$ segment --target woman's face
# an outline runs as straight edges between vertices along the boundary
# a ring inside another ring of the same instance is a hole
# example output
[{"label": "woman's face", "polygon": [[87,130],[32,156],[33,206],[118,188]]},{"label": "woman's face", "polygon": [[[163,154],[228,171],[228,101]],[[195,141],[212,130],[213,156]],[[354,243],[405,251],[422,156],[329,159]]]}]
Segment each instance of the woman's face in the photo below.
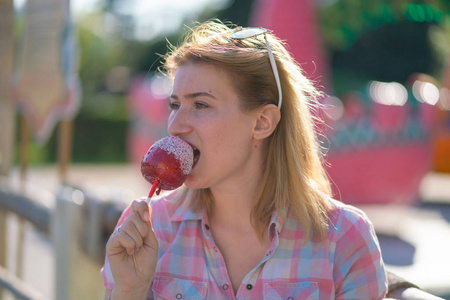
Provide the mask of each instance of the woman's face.
[{"label": "woman's face", "polygon": [[200,152],[199,157],[185,183],[189,188],[211,188],[223,186],[224,188],[238,184],[243,184],[257,173],[261,163],[254,154],[258,149],[257,144],[253,137],[253,131],[257,118],[255,113],[245,113],[241,111],[239,98],[231,82],[228,74],[221,69],[212,65],[200,64],[187,64],[179,67],[175,74],[173,93],[170,98],[171,113],[169,117],[168,128],[170,134],[184,139]]}]

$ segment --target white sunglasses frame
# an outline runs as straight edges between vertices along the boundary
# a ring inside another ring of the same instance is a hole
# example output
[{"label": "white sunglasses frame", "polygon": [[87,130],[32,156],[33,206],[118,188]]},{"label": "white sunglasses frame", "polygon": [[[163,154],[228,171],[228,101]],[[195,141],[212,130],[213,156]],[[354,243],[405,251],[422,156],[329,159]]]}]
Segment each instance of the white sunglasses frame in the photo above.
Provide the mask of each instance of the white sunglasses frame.
[{"label": "white sunglasses frame", "polygon": [[278,107],[281,112],[282,98],[282,93],[280,80],[278,71],[272,51],[269,43],[267,37],[267,30],[263,28],[253,27],[248,27],[246,28],[240,28],[235,31],[231,34],[231,38],[234,39],[241,40],[262,35],[264,35],[265,42],[269,58],[273,73],[277,86],[279,96]]}]

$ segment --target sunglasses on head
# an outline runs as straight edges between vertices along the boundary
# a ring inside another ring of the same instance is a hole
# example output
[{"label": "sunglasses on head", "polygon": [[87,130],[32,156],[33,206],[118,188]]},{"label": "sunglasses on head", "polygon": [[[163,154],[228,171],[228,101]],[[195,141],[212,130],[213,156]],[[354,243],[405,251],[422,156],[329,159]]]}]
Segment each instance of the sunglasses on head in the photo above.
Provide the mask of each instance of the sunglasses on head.
[{"label": "sunglasses on head", "polygon": [[267,37],[267,30],[263,28],[248,27],[250,28],[245,28],[239,29],[235,31],[231,34],[231,38],[234,39],[241,40],[262,35],[264,35],[265,41],[266,46],[270,62],[275,79],[277,85],[278,91],[279,96],[278,107],[281,111],[282,99],[282,93],[280,81],[278,71],[272,51],[269,43]]}]

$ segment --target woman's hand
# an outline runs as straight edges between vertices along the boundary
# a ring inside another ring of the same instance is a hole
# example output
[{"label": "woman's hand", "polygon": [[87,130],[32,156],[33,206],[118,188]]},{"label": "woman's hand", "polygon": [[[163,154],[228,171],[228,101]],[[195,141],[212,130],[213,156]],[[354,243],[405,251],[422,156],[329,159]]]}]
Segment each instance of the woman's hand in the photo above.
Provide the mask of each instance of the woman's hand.
[{"label": "woman's hand", "polygon": [[129,295],[139,293],[145,296],[149,290],[154,274],[157,260],[158,250],[158,243],[151,224],[151,207],[144,201],[134,201],[131,206],[130,214],[118,228],[110,237],[106,246],[106,252],[114,279],[115,285],[113,294]]}]

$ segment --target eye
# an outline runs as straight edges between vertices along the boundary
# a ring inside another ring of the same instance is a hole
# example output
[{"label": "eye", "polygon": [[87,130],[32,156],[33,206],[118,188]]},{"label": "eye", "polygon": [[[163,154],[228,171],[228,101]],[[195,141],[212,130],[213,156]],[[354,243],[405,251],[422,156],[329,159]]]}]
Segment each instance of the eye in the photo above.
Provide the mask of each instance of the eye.
[{"label": "eye", "polygon": [[194,102],[196,103],[194,105],[196,109],[202,109],[210,107],[206,104],[202,102]]},{"label": "eye", "polygon": [[169,101],[168,106],[170,110],[175,110],[179,109],[179,104],[175,102],[170,102]]}]

